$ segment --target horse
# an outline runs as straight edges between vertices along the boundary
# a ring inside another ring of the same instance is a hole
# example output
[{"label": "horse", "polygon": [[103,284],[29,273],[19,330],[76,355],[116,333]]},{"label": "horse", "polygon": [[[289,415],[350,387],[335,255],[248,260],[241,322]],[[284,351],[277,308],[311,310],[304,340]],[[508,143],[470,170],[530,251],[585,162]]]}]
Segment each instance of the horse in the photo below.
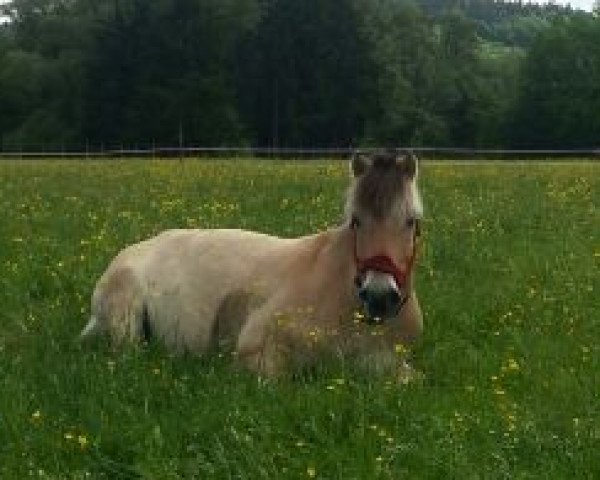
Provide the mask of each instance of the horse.
[{"label": "horse", "polygon": [[91,299],[91,318],[79,337],[83,339],[105,332],[115,346],[128,342],[141,343],[155,337],[170,351],[202,354],[219,349],[229,349],[241,364],[262,376],[274,377],[317,360],[320,354],[348,355],[360,359],[360,363],[377,371],[410,368],[398,353],[420,336],[423,328],[422,315],[414,286],[419,227],[423,209],[418,187],[418,160],[411,152],[384,151],[369,154],[355,153],[350,160],[350,184],[347,190],[344,219],[340,226],[312,235],[290,239],[237,229],[174,229],[125,248],[117,255],[97,282]]}]

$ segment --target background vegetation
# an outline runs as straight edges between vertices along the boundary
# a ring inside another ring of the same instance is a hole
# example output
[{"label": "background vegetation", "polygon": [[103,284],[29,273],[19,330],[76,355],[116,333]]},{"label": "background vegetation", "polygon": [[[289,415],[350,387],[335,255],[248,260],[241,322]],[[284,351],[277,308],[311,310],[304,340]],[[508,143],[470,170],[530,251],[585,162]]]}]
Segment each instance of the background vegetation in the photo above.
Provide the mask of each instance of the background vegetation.
[{"label": "background vegetation", "polygon": [[167,145],[329,146],[384,144],[423,146],[534,147],[597,147],[600,141],[600,20],[594,15],[568,8],[486,0],[231,0],[11,0],[4,8],[10,20],[0,28],[0,148],[5,150]]},{"label": "background vegetation", "polygon": [[105,478],[229,478],[252,479],[297,478],[355,479],[440,478],[498,478],[591,479],[600,477],[600,396],[600,299],[600,241],[600,163],[486,164],[425,163],[422,167],[422,188],[426,210],[422,255],[417,270],[417,286],[425,317],[425,336],[412,353],[415,366],[426,375],[422,382],[400,387],[388,379],[362,376],[348,364],[328,365],[298,378],[267,384],[234,367],[230,358],[174,358],[154,347],[113,352],[102,342],[81,347],[74,340],[89,316],[89,298],[94,282],[121,247],[170,226],[244,227],[282,235],[300,235],[338,224],[348,175],[346,163],[320,161],[300,163],[269,161],[148,161],[0,162],[0,458],[0,478],[10,480],[30,477],[64,479]]}]

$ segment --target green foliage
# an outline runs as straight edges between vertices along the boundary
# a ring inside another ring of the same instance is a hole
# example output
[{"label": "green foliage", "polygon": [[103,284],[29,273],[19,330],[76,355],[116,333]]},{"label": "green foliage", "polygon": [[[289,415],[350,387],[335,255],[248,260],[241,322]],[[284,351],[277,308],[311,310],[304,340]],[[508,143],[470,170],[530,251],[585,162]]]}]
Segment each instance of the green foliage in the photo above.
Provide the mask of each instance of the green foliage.
[{"label": "green foliage", "polygon": [[255,5],[250,1],[197,0],[150,2],[133,0],[117,3],[116,9],[95,25],[93,47],[87,59],[85,104],[86,122],[85,136],[95,142],[122,142],[132,145],[140,141],[178,144],[181,129],[185,142],[195,144],[235,144],[240,141],[242,128],[236,107],[233,71],[234,51],[238,38],[256,19]]},{"label": "green foliage", "polygon": [[600,139],[600,98],[599,94],[600,76],[600,20],[584,17],[575,17],[558,20],[535,41],[527,55],[520,81],[514,140],[516,144],[528,147],[596,147]]},{"label": "green foliage", "polygon": [[599,478],[598,448],[600,417],[597,378],[600,367],[599,288],[600,165],[596,163],[422,163],[420,179],[427,211],[416,281],[425,319],[424,339],[413,349],[414,365],[424,373],[424,381],[402,386],[386,378],[369,377],[352,368],[352,363],[322,365],[314,372],[270,384],[234,367],[231,358],[172,357],[158,346],[113,350],[103,342],[79,346],[74,339],[88,318],[91,289],[109,261],[123,246],[170,227],[243,227],[287,236],[311,233],[339,223],[348,173],[346,162],[214,161],[5,161],[0,164],[0,387],[0,477],[4,480],[28,478],[235,478],[258,479],[291,478],[388,479],[411,478]]},{"label": "green foliage", "polygon": [[[543,124],[555,114],[530,106],[537,96],[551,94],[557,105],[570,105],[573,125],[585,117],[590,132],[597,128],[600,113],[591,113],[590,90],[595,73],[588,71],[597,60],[597,33],[583,34],[570,25],[586,24],[593,30],[598,17],[554,5],[544,6],[486,0],[459,1],[357,0],[89,0],[13,0],[4,6],[11,21],[0,27],[0,147],[5,150],[74,149],[127,146],[228,145],[346,147],[352,144],[500,147],[521,144],[545,146],[589,146],[598,140],[590,133],[571,134],[572,127],[539,130],[533,115],[544,115]],[[549,35],[564,43],[556,50],[583,62],[574,69],[553,58],[555,47],[548,47]],[[561,88],[548,90],[542,74],[546,57]]]},{"label": "green foliage", "polygon": [[263,17],[256,30],[240,53],[243,67],[239,81],[239,93],[247,120],[254,130],[254,142],[258,144],[291,147],[303,145],[346,146],[360,138],[372,89],[373,77],[378,74],[371,67],[367,45],[360,33],[361,13],[354,0],[273,0],[267,2]]},{"label": "green foliage", "polygon": [[574,13],[570,6],[553,3],[542,3],[502,0],[418,0],[418,4],[432,16],[439,16],[451,11],[458,11],[472,19],[476,22],[478,34],[486,41],[499,42],[512,46],[526,47],[552,20],[559,17],[568,16]]},{"label": "green foliage", "polygon": [[542,17],[534,16],[519,16],[502,21],[489,30],[488,38],[493,41],[498,41],[514,47],[529,47],[536,37],[549,26],[550,20]]},{"label": "green foliage", "polygon": [[371,43],[372,56],[376,66],[373,70],[373,76],[376,80],[372,114],[367,121],[367,137],[371,143],[386,143],[393,144],[401,139],[405,143],[421,142],[424,136],[430,141],[438,140],[444,125],[434,108],[431,92],[435,90],[436,72],[436,53],[438,45],[433,26],[416,7],[391,0],[382,2],[385,8],[377,8],[377,4],[365,2],[369,9],[365,8],[369,15],[365,23],[366,33]]},{"label": "green foliage", "polygon": [[399,142],[413,145],[438,146],[481,146],[500,145],[503,139],[500,132],[503,115],[511,98],[508,89],[514,70],[510,64],[514,59],[483,57],[474,22],[455,12],[444,15],[435,23],[428,19],[416,7],[391,1],[382,9],[374,10],[367,23],[372,26],[371,36],[378,80],[375,110],[368,124],[367,136],[373,144]]}]

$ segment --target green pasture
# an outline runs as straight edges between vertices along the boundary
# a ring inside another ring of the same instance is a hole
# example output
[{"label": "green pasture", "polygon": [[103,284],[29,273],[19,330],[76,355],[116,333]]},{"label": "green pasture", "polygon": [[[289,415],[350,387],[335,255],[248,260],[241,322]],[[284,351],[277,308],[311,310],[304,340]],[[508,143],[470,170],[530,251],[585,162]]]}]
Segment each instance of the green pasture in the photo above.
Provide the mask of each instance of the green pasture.
[{"label": "green pasture", "polygon": [[349,479],[600,478],[600,162],[540,163],[422,163],[421,185],[426,211],[422,255],[417,270],[417,290],[424,310],[425,333],[410,355],[425,379],[405,386],[359,373],[348,363],[328,365],[296,378],[267,383],[235,367],[229,358],[172,357],[158,346],[114,351],[102,340],[82,347],[74,340],[87,320],[91,289],[111,258],[124,246],[170,227],[239,227],[288,236],[311,233],[339,223],[349,168],[340,161],[190,160],[182,161],[0,161],[0,478],[107,479],[135,478],[262,479],[294,478]]}]

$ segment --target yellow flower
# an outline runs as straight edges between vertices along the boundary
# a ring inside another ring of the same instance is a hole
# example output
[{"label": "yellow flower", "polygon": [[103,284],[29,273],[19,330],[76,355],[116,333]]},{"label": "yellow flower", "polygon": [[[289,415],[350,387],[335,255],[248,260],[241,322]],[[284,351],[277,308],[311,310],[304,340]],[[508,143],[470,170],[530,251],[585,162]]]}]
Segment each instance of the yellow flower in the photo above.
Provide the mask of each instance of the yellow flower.
[{"label": "yellow flower", "polygon": [[312,342],[317,343],[320,339],[320,333],[321,333],[318,329],[314,329],[314,330],[309,331],[309,335],[311,338]]},{"label": "yellow flower", "polygon": [[310,466],[307,469],[307,474],[309,478],[314,478],[316,475],[316,470],[314,467]]},{"label": "yellow flower", "polygon": [[31,416],[33,420],[37,420],[36,421],[41,419],[41,414],[40,410],[36,410]]},{"label": "yellow flower", "polygon": [[510,370],[516,371],[520,369],[520,367],[518,363],[515,359],[511,358],[510,358],[507,363],[507,369]]},{"label": "yellow flower", "polygon": [[88,443],[87,437],[84,435],[79,435],[77,439],[78,442],[81,448],[84,449],[87,447]]}]

